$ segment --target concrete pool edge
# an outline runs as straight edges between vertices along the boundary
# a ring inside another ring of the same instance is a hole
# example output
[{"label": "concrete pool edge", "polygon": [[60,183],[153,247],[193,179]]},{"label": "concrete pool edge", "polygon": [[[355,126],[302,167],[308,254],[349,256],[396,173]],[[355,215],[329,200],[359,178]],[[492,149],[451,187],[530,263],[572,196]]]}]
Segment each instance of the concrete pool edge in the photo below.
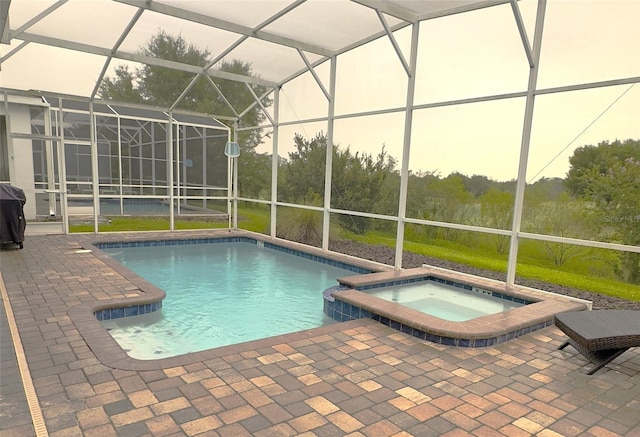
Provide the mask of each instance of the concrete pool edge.
[{"label": "concrete pool edge", "polygon": [[[336,302],[325,301],[325,313],[333,317],[339,313],[342,320],[352,320],[360,318],[370,318],[398,330],[418,338],[440,344],[465,347],[485,347],[501,343],[552,325],[555,314],[570,311],[590,310],[590,302],[520,286],[507,287],[505,283],[437,268],[421,267],[401,271],[372,273],[367,275],[352,276],[338,279],[342,286],[329,294]],[[448,321],[356,290],[356,288],[388,283],[396,283],[424,277],[435,277],[465,284],[531,302],[522,307],[461,322]]]}]

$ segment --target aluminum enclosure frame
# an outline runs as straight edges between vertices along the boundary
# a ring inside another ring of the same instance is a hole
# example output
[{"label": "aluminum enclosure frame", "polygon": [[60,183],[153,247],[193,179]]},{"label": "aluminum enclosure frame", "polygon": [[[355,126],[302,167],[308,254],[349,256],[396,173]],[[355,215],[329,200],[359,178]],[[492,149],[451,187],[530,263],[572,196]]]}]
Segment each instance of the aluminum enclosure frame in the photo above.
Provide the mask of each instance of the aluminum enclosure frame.
[{"label": "aluminum enclosure frame", "polygon": [[[521,228],[527,165],[536,97],[541,95],[627,84],[633,85],[640,82],[640,77],[631,77],[543,89],[538,88],[537,78],[545,19],[547,0],[538,0],[535,34],[530,41],[516,0],[468,1],[458,2],[459,6],[439,11],[418,13],[402,7],[403,2],[366,0],[356,0],[352,2],[374,11],[380,22],[380,30],[348,45],[335,49],[280,35],[266,29],[286,14],[305,4],[305,0],[296,1],[256,26],[252,27],[180,8],[157,1],[133,0],[115,0],[119,3],[138,8],[131,20],[112,47],[106,48],[30,32],[30,28],[65,4],[68,0],[59,0],[17,29],[10,29],[10,23],[3,23],[3,39],[22,41],[0,59],[3,64],[30,44],[41,44],[106,57],[105,62],[90,96],[80,96],[88,100],[92,108],[95,103],[105,103],[96,98],[99,84],[105,76],[109,65],[115,59],[130,61],[179,70],[193,74],[193,79],[180,96],[167,110],[171,121],[171,113],[198,80],[208,80],[221,95],[211,78],[219,78],[243,82],[253,92],[251,84],[267,87],[274,100],[274,115],[270,115],[261,102],[268,95],[258,96],[254,94],[255,101],[249,108],[237,108],[227,100],[236,124],[248,110],[257,105],[263,110],[268,121],[267,127],[273,130],[271,197],[269,201],[239,197],[237,190],[237,161],[233,171],[233,226],[237,227],[237,201],[245,201],[269,204],[271,212],[270,237],[276,238],[277,206],[315,209],[323,213],[322,249],[328,252],[330,219],[332,213],[345,214],[391,221],[397,224],[394,268],[401,269],[405,225],[409,223],[442,227],[509,237],[510,241],[506,283],[511,286],[515,283],[519,244],[522,239],[545,241],[639,253],[640,247],[523,232]],[[525,98],[525,115],[523,119],[513,223],[509,230],[417,219],[406,216],[406,209],[413,115],[415,110],[511,98],[520,97]],[[510,5],[530,70],[527,90],[510,94],[486,96],[417,105],[414,100],[418,41],[421,21],[506,4]],[[347,118],[392,113],[404,113],[404,135],[402,149],[400,193],[397,218],[371,213],[341,210],[331,207],[332,153],[335,121]],[[405,107],[338,115],[335,110],[336,92],[336,63],[340,55],[382,37],[388,38],[397,54],[397,60],[406,72],[408,80]],[[146,10],[238,34],[238,39],[204,68],[145,56],[121,50],[121,45]],[[324,202],[322,208],[293,205],[278,201],[277,170],[279,131],[280,127],[311,121],[326,121],[328,126]],[[275,81],[229,73],[214,68],[218,61],[249,38],[254,38],[296,50],[304,65],[302,69]],[[311,74],[322,94],[328,99],[328,116],[315,119],[281,122],[278,115],[282,86],[308,72]],[[405,27],[411,28],[411,51],[408,61],[395,40],[394,32]],[[329,84],[324,83],[314,69],[324,63],[330,64]],[[94,201],[98,202],[97,183],[94,183]],[[400,21],[390,24],[385,17],[392,17]],[[97,150],[92,163],[97,170]],[[310,59],[305,53],[316,55],[316,60]],[[253,129],[257,127],[247,127],[234,131]]]}]

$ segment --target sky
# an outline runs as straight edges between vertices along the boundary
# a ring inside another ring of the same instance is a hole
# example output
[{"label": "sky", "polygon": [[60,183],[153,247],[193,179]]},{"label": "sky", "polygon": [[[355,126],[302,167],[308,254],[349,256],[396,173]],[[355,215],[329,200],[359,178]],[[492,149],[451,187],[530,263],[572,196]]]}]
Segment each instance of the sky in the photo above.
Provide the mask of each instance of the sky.
[{"label": "sky", "polygon": [[[509,4],[428,21],[421,23],[414,104],[425,105],[467,98],[525,92],[530,70]],[[545,89],[640,76],[640,0],[550,0],[547,7],[537,88]],[[487,176],[498,181],[517,178],[526,99],[519,97],[478,103],[417,109],[413,113],[409,167],[413,171],[431,171],[445,176],[454,171]],[[577,147],[609,140],[640,139],[640,84],[626,84],[585,90],[539,95],[535,100],[527,177],[529,183],[541,177],[564,177],[569,167],[568,159]],[[403,156],[404,111],[366,117],[340,118],[353,113],[405,107],[408,78],[389,39],[385,37],[341,55],[337,62],[334,144],[377,155],[382,148],[399,161]],[[91,93],[104,62],[102,57],[31,44],[1,64],[0,85],[20,89],[36,89],[80,95]],[[28,31],[67,38],[80,31],[86,44],[111,47],[115,34],[128,23],[130,8],[122,4],[92,0],[70,0],[73,14],[62,14],[64,6],[49,21],[36,24]],[[214,52],[229,45],[236,37],[195,24],[183,25],[156,13],[146,13],[120,48],[133,52],[160,28],[179,29],[184,38]],[[279,121],[293,122],[325,116],[329,104],[309,73],[285,85],[281,95]],[[231,54],[248,59],[263,78],[284,77],[304,65],[296,52],[273,49],[258,41]],[[328,132],[327,122],[298,124],[280,127],[279,155],[291,151],[295,132],[312,138],[319,131]],[[54,2],[43,0],[13,0],[10,12],[12,29]],[[529,39],[533,40],[536,0],[524,0],[519,3]],[[409,59],[410,30],[406,28],[394,34],[405,58]],[[325,87],[329,89],[329,68],[327,62],[315,69]],[[273,12],[289,2],[271,0],[259,3]],[[344,9],[333,12],[347,16],[353,12],[353,4],[339,2]],[[255,26],[259,16],[232,17]],[[0,46],[2,57],[19,43]],[[363,26],[375,24],[375,14],[363,20]],[[270,153],[272,144],[267,142],[259,150]],[[317,1],[309,1],[309,12],[320,5]],[[339,44],[343,35],[337,32],[332,43]],[[340,32],[349,32],[348,23],[341,23]],[[191,2],[195,6],[205,8],[205,3]],[[353,32],[364,31],[354,26]],[[219,7],[225,2],[213,2]]]}]

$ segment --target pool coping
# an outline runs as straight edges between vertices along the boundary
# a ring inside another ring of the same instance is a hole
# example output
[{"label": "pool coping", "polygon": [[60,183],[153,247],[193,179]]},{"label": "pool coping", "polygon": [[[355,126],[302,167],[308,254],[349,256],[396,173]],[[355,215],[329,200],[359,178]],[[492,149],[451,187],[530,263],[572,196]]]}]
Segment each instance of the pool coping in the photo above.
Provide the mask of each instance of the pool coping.
[{"label": "pool coping", "polygon": [[[591,302],[516,285],[510,287],[502,282],[434,267],[422,267],[389,272],[382,272],[338,278],[342,286],[329,293],[332,298],[345,305],[341,315],[343,320],[352,320],[360,318],[371,318],[413,336],[436,343],[464,347],[483,347],[497,344],[554,324],[554,315],[561,312],[587,310],[591,309]],[[522,307],[465,321],[448,321],[357,290],[371,285],[390,283],[410,283],[414,280],[429,277],[441,278],[457,284],[463,284],[530,302]]]}]

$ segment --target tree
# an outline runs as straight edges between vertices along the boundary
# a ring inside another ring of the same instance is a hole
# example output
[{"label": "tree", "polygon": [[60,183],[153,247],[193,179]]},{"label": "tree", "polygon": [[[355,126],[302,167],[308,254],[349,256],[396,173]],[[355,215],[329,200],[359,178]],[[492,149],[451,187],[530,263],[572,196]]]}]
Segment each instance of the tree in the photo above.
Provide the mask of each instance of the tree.
[{"label": "tree", "polygon": [[[424,200],[422,217],[425,219],[449,223],[469,223],[473,215],[471,202],[472,196],[465,188],[461,175],[457,173],[453,173],[443,179],[438,179],[432,182],[428,188],[428,197]],[[457,241],[467,232],[458,229],[442,227],[437,229],[437,235],[444,240]]]},{"label": "tree", "polygon": [[298,133],[294,137],[295,151],[288,154],[288,159],[281,167],[279,171],[279,178],[278,199],[285,202],[294,203],[304,203],[304,199],[324,198],[324,189],[327,137],[321,132],[314,137],[308,140]]},{"label": "tree", "polygon": [[606,175],[609,171],[612,164],[622,162],[628,158],[636,158],[640,156],[640,140],[635,140],[629,139],[622,142],[618,140],[611,143],[604,141],[600,143],[596,146],[588,145],[577,148],[569,159],[570,167],[565,182],[568,190],[574,195],[589,198],[597,187],[601,181],[600,176]]},{"label": "tree", "polygon": [[113,80],[106,76],[101,83],[99,88],[98,95],[102,98],[117,101],[135,103],[144,103],[144,99],[135,85],[136,81],[136,73],[130,71],[128,65],[121,65],[116,67],[115,72],[115,77]]},{"label": "tree", "polygon": [[[544,185],[540,185],[531,189],[526,193],[524,210],[523,214],[526,218],[522,226],[524,231],[571,238],[586,239],[591,234],[589,209],[585,205],[585,201],[573,199],[566,191],[551,200]],[[546,241],[542,240],[539,243],[548,257],[553,261],[554,265],[559,266],[574,258],[586,255],[590,251],[584,246]]]},{"label": "tree", "polygon": [[[498,229],[509,229],[513,221],[514,195],[510,193],[502,191],[492,188],[480,197],[480,215],[481,225]],[[500,254],[505,254],[508,250],[510,238],[508,236],[498,235],[494,237],[496,251]]]},{"label": "tree", "polygon": [[272,162],[271,155],[264,153],[257,153],[253,151],[240,154],[238,165],[238,184],[239,194],[241,197],[262,199],[263,200],[270,200],[271,194],[271,182]]},{"label": "tree", "polygon": [[[148,104],[167,108],[175,103],[194,78],[193,73],[152,65],[146,64],[132,72],[125,66],[116,67],[115,78],[105,77],[100,85],[98,95],[103,99]],[[150,39],[139,51],[141,55],[200,67],[204,67],[211,64],[209,51],[188,43],[181,35],[173,36],[161,30]],[[224,100],[204,77],[200,77],[178,105],[178,108],[217,116],[233,116],[233,112]],[[241,112],[255,103],[255,99],[244,83],[230,80],[214,78],[213,81],[237,112]],[[255,76],[249,63],[238,60],[222,61],[218,70],[247,76]],[[239,138],[243,151],[252,150],[262,142],[261,129],[242,131]],[[266,119],[260,107],[256,105],[240,119],[243,126],[258,126]],[[253,86],[254,93],[259,96],[265,94],[266,88],[259,86]],[[267,108],[273,102],[268,98],[264,98],[261,103]]]},{"label": "tree", "polygon": [[[331,207],[338,209],[368,212],[378,209],[378,205],[389,203],[383,198],[385,194],[385,181],[395,170],[395,160],[387,154],[383,147],[380,153],[375,157],[370,154],[351,153],[350,148],[342,149],[338,146],[334,146],[332,160]],[[287,160],[281,166],[279,172],[279,187],[278,196],[281,201],[308,204],[309,199],[315,200],[324,197],[325,162],[326,158],[327,138],[321,131],[309,141],[297,133],[294,138],[295,151],[290,153]],[[371,220],[365,217],[340,215],[339,222],[346,229],[355,233],[364,233],[371,225]]]},{"label": "tree", "polygon": [[470,192],[474,197],[479,197],[488,192],[493,186],[496,183],[487,177],[483,175],[474,175],[471,177],[464,177],[463,181],[465,185],[466,190]]},{"label": "tree", "polygon": [[[126,66],[117,66],[114,79],[106,76],[100,85],[98,94],[102,99],[167,107],[174,104],[195,77],[192,73],[151,65],[144,65],[132,71]],[[245,196],[264,196],[264,187],[270,187],[270,174],[265,176],[265,162],[269,161],[268,168],[270,173],[270,159],[255,152],[255,147],[263,142],[262,129],[241,130],[238,134],[238,141],[241,146],[241,153],[238,159],[239,167],[243,169],[239,174],[239,185]],[[142,55],[202,67],[210,65],[210,52],[187,42],[182,36],[171,35],[161,30],[150,39],[138,52]],[[234,116],[233,111],[205,77],[199,77],[191,89],[176,106],[181,109],[217,116]],[[214,83],[239,114],[255,103],[255,99],[244,83],[223,79],[214,78]],[[218,68],[222,71],[247,76],[255,76],[249,63],[238,60],[222,61]],[[264,121],[265,116],[258,104],[245,113],[239,122],[241,126],[258,126]],[[211,175],[226,171],[226,159],[220,152],[216,158],[210,153],[207,162],[207,173]],[[266,88],[252,85],[254,93],[259,96],[265,94]],[[273,102],[268,98],[264,98],[261,103],[267,108]],[[202,167],[199,157],[194,157],[193,161],[200,168]],[[222,121],[230,127],[232,122]],[[245,171],[254,168],[255,172]]]},{"label": "tree", "polygon": [[[598,215],[598,227],[603,234],[614,241],[633,246],[640,246],[640,141],[629,139],[623,142],[617,140],[612,143],[605,141],[595,146],[590,145],[578,148],[570,159],[571,166],[566,179],[567,186],[572,193],[592,203]],[[623,279],[632,283],[640,283],[640,254],[632,252],[623,252],[620,273]]]}]

